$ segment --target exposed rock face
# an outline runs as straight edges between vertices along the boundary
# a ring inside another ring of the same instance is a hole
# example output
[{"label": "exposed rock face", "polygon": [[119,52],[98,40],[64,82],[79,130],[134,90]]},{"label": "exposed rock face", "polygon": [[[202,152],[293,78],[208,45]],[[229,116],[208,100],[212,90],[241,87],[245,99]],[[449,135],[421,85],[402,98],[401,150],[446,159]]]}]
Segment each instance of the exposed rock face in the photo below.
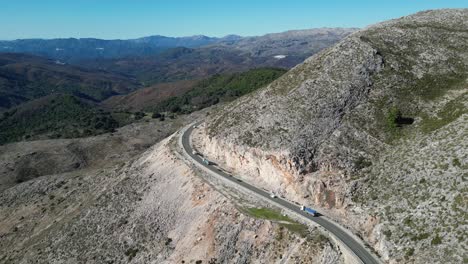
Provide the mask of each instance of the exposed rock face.
[{"label": "exposed rock face", "polygon": [[328,241],[311,241],[289,232],[274,222],[255,219],[239,212],[233,203],[195,175],[187,165],[176,157],[170,149],[170,138],[151,148],[133,161],[121,166],[93,171],[78,171],[33,179],[0,192],[0,263],[194,263],[198,261],[205,263],[328,263],[339,263],[344,260]]},{"label": "exposed rock face", "polygon": [[[453,134],[455,129],[466,130],[468,59],[468,9],[429,11],[375,25],[351,35],[333,47],[319,53],[297,66],[267,87],[226,106],[224,110],[210,119],[200,137],[199,147],[213,159],[239,172],[253,182],[284,194],[292,199],[319,207],[340,218],[363,235],[386,260],[399,262],[409,260],[424,263],[422,256],[431,256],[432,261],[448,260],[459,263],[465,251],[460,245],[456,234],[462,230],[463,216],[450,210],[436,209],[435,214],[444,212],[449,213],[450,231],[442,231],[445,225],[442,220],[434,219],[428,228],[428,221],[412,222],[404,232],[399,227],[402,220],[416,212],[411,204],[429,200],[438,201],[442,192],[458,199],[443,200],[449,208],[452,202],[466,209],[466,186],[456,185],[434,178],[435,169],[427,169],[423,162],[414,162],[410,168],[406,162],[428,158],[417,156],[417,142],[434,140],[445,146],[443,152],[450,155],[433,158],[435,163],[448,164],[450,170],[442,174],[455,182],[462,182],[462,171],[466,168],[467,152],[455,147],[466,145],[466,133]],[[418,181],[438,182],[435,189],[423,191]],[[398,208],[391,208],[383,212],[384,206],[393,207],[389,200],[398,201]],[[398,196],[401,189],[406,193],[405,197]],[[438,250],[431,250],[429,245],[437,245]],[[447,237],[440,244],[439,236]],[[449,253],[455,246],[457,253]]]}]

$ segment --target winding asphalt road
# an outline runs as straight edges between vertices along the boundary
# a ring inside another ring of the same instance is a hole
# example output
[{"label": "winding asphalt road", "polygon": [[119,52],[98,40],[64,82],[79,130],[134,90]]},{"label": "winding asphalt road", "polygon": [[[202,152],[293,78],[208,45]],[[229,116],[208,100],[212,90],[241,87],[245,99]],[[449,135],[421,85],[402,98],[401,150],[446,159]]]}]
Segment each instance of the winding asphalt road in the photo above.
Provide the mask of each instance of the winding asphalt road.
[{"label": "winding asphalt road", "polygon": [[223,171],[217,167],[210,164],[210,165],[203,163],[203,159],[199,155],[193,154],[193,149],[190,143],[190,137],[194,127],[192,124],[182,135],[182,145],[186,153],[195,161],[198,166],[202,166],[213,172],[219,176],[231,181],[249,190],[254,192],[268,200],[272,203],[285,207],[294,212],[320,225],[333,234],[345,244],[348,248],[352,250],[355,254],[362,262],[367,264],[380,263],[371,253],[367,251],[365,247],[354,238],[344,231],[334,223],[320,216],[313,216],[301,210],[300,211],[300,206],[280,198],[271,198],[269,193],[263,190],[249,184]]}]

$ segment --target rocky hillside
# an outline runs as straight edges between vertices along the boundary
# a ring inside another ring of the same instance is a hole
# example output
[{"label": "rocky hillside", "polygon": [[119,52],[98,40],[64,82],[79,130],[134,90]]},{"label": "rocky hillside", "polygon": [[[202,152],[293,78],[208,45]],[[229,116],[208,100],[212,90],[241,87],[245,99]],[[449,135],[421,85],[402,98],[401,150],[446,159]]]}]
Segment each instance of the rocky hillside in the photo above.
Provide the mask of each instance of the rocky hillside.
[{"label": "rocky hillside", "polygon": [[[32,166],[36,171],[49,169],[49,173],[37,178],[23,178],[14,184],[0,182],[0,238],[0,263],[50,263],[54,262],[77,263],[293,263],[343,263],[343,258],[327,238],[316,231],[310,234],[296,223],[291,223],[289,218],[265,209],[243,208],[244,204],[221,194],[203,180],[174,153],[175,137],[170,137],[143,152],[135,146],[145,143],[152,144],[163,136],[160,125],[145,127],[132,125],[121,135],[75,140],[67,140],[12,144],[0,148],[1,161],[9,161],[2,168],[1,178],[20,167]],[[47,169],[37,166],[48,162]],[[70,168],[60,167],[69,164]],[[146,138],[140,134],[149,134]],[[50,171],[54,166],[58,170]]]},{"label": "rocky hillside", "polygon": [[284,32],[268,34],[262,36],[258,36],[241,38],[235,41],[223,41],[214,45],[222,45],[247,52],[256,57],[272,57],[277,56],[278,59],[290,57],[301,57],[305,58],[315,53],[336,43],[337,41],[358,30],[357,28],[315,28],[317,29],[293,30]]},{"label": "rocky hillside", "polygon": [[466,173],[468,158],[467,148],[468,82],[468,9],[428,11],[374,25],[350,35],[336,45],[313,56],[294,68],[267,87],[226,106],[224,110],[208,120],[202,145],[211,158],[245,175],[249,180],[297,201],[320,208],[357,232],[368,241],[385,260],[393,263],[408,262],[425,263],[430,262],[459,263],[466,259],[466,236],[463,229],[467,218]]}]

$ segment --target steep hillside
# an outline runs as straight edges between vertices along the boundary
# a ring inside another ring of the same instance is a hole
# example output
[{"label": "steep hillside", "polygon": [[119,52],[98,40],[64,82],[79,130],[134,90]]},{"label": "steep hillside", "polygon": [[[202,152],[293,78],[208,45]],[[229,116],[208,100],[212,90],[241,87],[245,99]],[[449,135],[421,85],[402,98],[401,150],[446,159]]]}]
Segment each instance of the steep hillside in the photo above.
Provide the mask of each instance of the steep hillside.
[{"label": "steep hillside", "polygon": [[191,89],[197,84],[198,80],[183,80],[169,83],[161,83],[139,89],[126,95],[118,95],[110,97],[101,103],[102,106],[109,109],[125,109],[133,111],[139,111],[143,109],[147,109],[171,97],[182,95]]},{"label": "steep hillside", "polygon": [[154,104],[147,109],[158,112],[170,112],[186,114],[220,103],[231,101],[239,97],[252,92],[272,82],[286,72],[285,70],[272,68],[261,68],[254,69],[244,72],[232,74],[222,74],[216,75],[198,82],[191,89],[184,93],[161,101]]},{"label": "steep hillside", "polygon": [[100,104],[109,109],[120,109],[137,111],[146,110],[160,112],[188,113],[222,102],[231,101],[241,96],[251,92],[270,83],[282,75],[286,71],[282,69],[270,68],[258,68],[239,73],[229,74],[217,74],[211,77],[200,80],[188,80],[157,84],[146,88],[140,89],[127,95],[113,96]]},{"label": "steep hillside", "polygon": [[0,110],[6,109],[24,102],[54,93],[64,93],[73,94],[79,97],[91,100],[98,101],[105,99],[113,95],[127,93],[134,90],[139,84],[135,80],[124,75],[113,74],[108,72],[92,70],[71,66],[44,58],[22,54],[4,53],[0,53]]},{"label": "steep hillside", "polygon": [[[173,136],[152,147],[142,154],[100,169],[63,173],[32,179],[0,192],[0,263],[58,262],[89,263],[270,263],[278,262],[321,263],[343,263],[343,258],[333,245],[324,236],[317,232],[301,235],[288,230],[288,219],[277,213],[271,213],[267,220],[254,218],[248,213],[239,210],[240,202],[234,202],[214,190],[212,186],[195,176],[194,171],[173,153]],[[251,213],[257,215],[262,212],[271,212],[264,209],[259,210],[249,209]]]},{"label": "steep hillside", "polygon": [[463,230],[466,220],[467,199],[465,177],[468,159],[467,147],[468,55],[468,9],[428,11],[375,25],[353,34],[331,48],[322,51],[291,70],[269,86],[228,105],[224,110],[207,121],[203,146],[211,158],[245,175],[249,180],[297,201],[317,207],[349,226],[370,242],[384,259],[393,263],[408,262],[425,263],[430,262],[459,263],[466,259],[466,237]]}]

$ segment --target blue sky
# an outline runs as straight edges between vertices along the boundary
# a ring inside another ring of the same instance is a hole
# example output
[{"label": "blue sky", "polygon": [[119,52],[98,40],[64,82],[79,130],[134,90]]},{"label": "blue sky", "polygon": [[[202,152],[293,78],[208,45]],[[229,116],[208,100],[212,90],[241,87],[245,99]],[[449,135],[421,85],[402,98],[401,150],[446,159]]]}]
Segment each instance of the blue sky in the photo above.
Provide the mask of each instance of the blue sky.
[{"label": "blue sky", "polygon": [[468,7],[468,0],[461,1],[439,0],[389,0],[385,1],[331,0],[326,1],[308,0],[176,0],[29,0],[0,0],[0,39],[76,37],[92,37],[108,39],[122,38],[134,38],[151,35],[182,36],[201,34],[211,36],[223,36],[227,34],[236,34],[246,36],[277,32],[293,29],[300,29],[320,27],[362,27],[381,21],[406,15],[428,9]]}]

